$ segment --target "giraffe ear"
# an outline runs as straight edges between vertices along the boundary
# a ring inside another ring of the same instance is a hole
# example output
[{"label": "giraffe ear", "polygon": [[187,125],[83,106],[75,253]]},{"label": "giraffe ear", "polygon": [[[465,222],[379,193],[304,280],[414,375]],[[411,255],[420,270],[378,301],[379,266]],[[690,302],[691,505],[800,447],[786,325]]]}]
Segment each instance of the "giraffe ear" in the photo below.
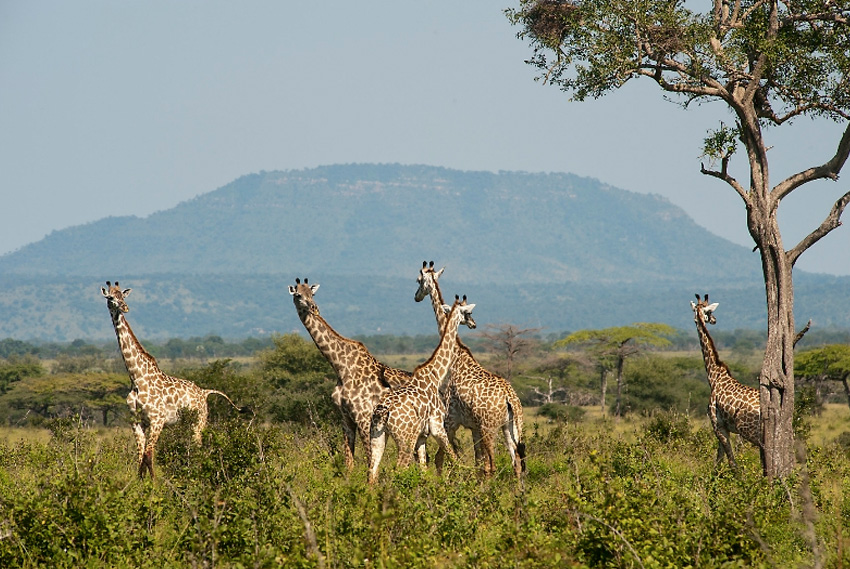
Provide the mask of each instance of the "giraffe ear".
[{"label": "giraffe ear", "polygon": [[435,279],[439,279],[445,269],[445,267],[444,267],[435,273],[434,277]]},{"label": "giraffe ear", "polygon": [[123,297],[128,297],[132,291],[131,287],[126,289],[125,288],[122,292]]},{"label": "giraffe ear", "polygon": [[442,306],[443,311],[447,314],[451,312],[451,306],[444,304]]},{"label": "giraffe ear", "polygon": [[314,285],[310,285],[311,290],[314,295],[319,288],[321,286],[318,284],[312,284]]},{"label": "giraffe ear", "polygon": [[474,308],[475,308],[476,304],[466,304],[468,305],[463,305],[461,308],[462,311],[468,314],[471,313]]},{"label": "giraffe ear", "polygon": [[290,285],[289,284],[288,288],[290,295],[295,295],[296,293],[296,289],[294,286]]},{"label": "giraffe ear", "polygon": [[109,294],[105,287],[101,287],[101,291],[103,296],[108,298]]},{"label": "giraffe ear", "polygon": [[709,305],[705,309],[709,312],[713,312],[718,307],[719,303],[716,302]]}]

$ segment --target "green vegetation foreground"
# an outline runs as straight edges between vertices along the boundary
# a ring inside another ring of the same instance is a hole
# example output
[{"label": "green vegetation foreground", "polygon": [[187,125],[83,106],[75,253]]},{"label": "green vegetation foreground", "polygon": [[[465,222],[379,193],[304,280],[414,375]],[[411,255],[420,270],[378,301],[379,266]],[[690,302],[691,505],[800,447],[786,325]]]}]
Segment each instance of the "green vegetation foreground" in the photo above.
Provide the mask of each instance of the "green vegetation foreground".
[{"label": "green vegetation foreground", "polygon": [[528,472],[522,487],[517,486],[506,454],[500,453],[496,477],[481,481],[475,476],[469,451],[440,478],[413,468],[402,471],[387,468],[375,488],[368,488],[363,462],[347,477],[334,426],[260,426],[233,416],[212,423],[205,433],[204,447],[193,446],[188,418],[162,435],[159,458],[163,473],[157,481],[138,480],[131,434],[125,430],[96,430],[69,419],[53,422],[51,436],[0,444],[0,567],[163,567],[167,566],[278,567],[654,567],[848,566],[850,559],[850,460],[840,444],[809,448],[808,481],[801,475],[775,483],[763,478],[756,450],[748,445],[740,447],[740,472],[713,464],[716,443],[706,421],[673,414],[658,414],[645,420],[529,426]]}]

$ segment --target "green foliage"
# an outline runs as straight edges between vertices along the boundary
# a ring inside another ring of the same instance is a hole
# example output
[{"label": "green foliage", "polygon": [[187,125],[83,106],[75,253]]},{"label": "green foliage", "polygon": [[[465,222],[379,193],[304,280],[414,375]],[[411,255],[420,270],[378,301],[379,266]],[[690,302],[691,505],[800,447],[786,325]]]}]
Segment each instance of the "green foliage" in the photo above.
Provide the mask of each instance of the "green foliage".
[{"label": "green foliage", "polygon": [[276,393],[268,408],[270,416],[277,421],[295,421],[305,423],[316,423],[338,418],[338,413],[331,399],[331,394],[336,384],[336,373],[312,341],[308,341],[296,334],[273,335],[274,348],[260,353],[262,375],[265,381],[276,387]]},{"label": "green foliage", "polygon": [[584,419],[586,412],[584,408],[576,406],[557,403],[547,403],[537,408],[537,415],[559,423],[565,423],[578,422]]},{"label": "green foliage", "polygon": [[800,352],[795,357],[795,375],[801,377],[818,378],[834,380],[841,380],[850,377],[850,345],[843,345],[835,344]]},{"label": "green foliage", "polygon": [[11,338],[6,338],[0,341],[0,358],[7,359],[29,355],[36,355],[39,351],[37,347],[25,342]]},{"label": "green foliage", "polygon": [[704,412],[709,396],[709,386],[705,378],[705,371],[702,360],[696,357],[684,358],[680,357],[672,358],[649,354],[642,357],[631,359],[627,365],[625,373],[628,387],[623,399],[622,407],[627,412],[650,414],[659,409],[687,414],[697,411],[700,415]]},{"label": "green foliage", "polygon": [[118,414],[126,410],[126,396],[129,391],[129,381],[126,374],[100,373],[63,373],[27,377],[15,383],[11,389],[0,399],[0,416],[15,424],[25,419],[30,424],[39,424],[46,419],[83,414],[88,420],[95,417],[105,425]]},{"label": "green foliage", "polygon": [[703,150],[703,155],[711,160],[712,163],[718,160],[727,160],[736,152],[737,148],[738,139],[740,135],[736,129],[727,126],[721,122],[720,128],[710,132],[708,137],[704,139]]},{"label": "green foliage", "polygon": [[[760,57],[758,76],[762,87],[756,97],[762,121],[780,124],[783,114],[816,116],[826,114],[840,120],[842,112],[850,109],[850,90],[848,86],[850,30],[846,20],[847,8],[840,3],[824,4],[819,2],[777,3],[776,30],[772,30],[770,9],[775,3],[744,3],[745,9],[733,13],[734,21],[722,10],[693,11],[691,4],[661,0],[610,0],[577,3],[542,0],[522,0],[519,9],[507,11],[509,19],[520,28],[519,37],[529,41],[534,52],[529,62],[539,69],[545,81],[559,86],[576,100],[599,97],[622,86],[632,78],[650,77],[667,91],[682,95],[686,105],[692,102],[718,98],[721,94],[712,86],[751,79],[738,77],[740,68],[755,67]],[[724,136],[719,147],[728,147],[728,137]]]},{"label": "green foliage", "polygon": [[664,347],[671,344],[668,337],[676,335],[676,330],[670,326],[662,323],[636,323],[629,326],[612,327],[599,330],[582,330],[575,332],[556,342],[554,347],[564,347],[574,345],[590,345],[591,349],[601,354],[614,353],[626,344],[645,346]]},{"label": "green foliage", "polygon": [[0,360],[0,396],[6,393],[13,382],[19,381],[27,377],[37,376],[43,374],[44,370],[40,362],[33,355],[28,355],[23,357],[13,356],[6,360]]},{"label": "green foliage", "polygon": [[[211,422],[200,448],[191,443],[191,417],[163,433],[156,481],[137,479],[132,435],[126,430],[95,431],[74,418],[57,425],[49,442],[0,443],[0,567],[154,567],[175,566],[270,567],[522,567],[739,567],[812,566],[813,560],[798,513],[797,480],[773,484],[761,475],[757,451],[746,446],[740,453],[740,471],[714,467],[715,440],[706,423],[694,425],[684,416],[668,412],[640,422],[626,422],[626,436],[591,421],[530,431],[528,473],[522,488],[516,486],[506,456],[499,456],[497,476],[483,481],[472,475],[472,462],[449,466],[441,479],[429,471],[388,469],[375,488],[367,485],[362,461],[351,476],[343,476],[322,432],[303,427],[265,426],[233,416]],[[810,448],[808,468],[817,516],[814,527],[826,567],[846,566],[850,559],[847,517],[850,513],[850,459],[837,447]]]}]

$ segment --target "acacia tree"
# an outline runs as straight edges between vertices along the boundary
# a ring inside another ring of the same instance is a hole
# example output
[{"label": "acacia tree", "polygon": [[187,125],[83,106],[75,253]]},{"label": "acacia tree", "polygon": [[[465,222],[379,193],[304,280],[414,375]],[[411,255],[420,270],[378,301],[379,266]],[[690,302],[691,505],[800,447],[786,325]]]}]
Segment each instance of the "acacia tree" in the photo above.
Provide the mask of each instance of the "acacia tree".
[{"label": "acacia tree", "polygon": [[522,329],[510,324],[503,324],[499,325],[488,325],[484,331],[477,334],[488,342],[493,352],[497,354],[500,358],[504,358],[504,375],[507,380],[511,381],[515,364],[520,357],[531,352],[533,348],[539,341],[530,336],[539,331],[539,328],[530,328]]},{"label": "acacia tree", "polygon": [[795,362],[795,373],[803,378],[809,378],[818,383],[830,380],[841,382],[849,407],[850,405],[850,363],[850,345],[828,345],[821,348],[810,350],[799,354]]},{"label": "acacia tree", "polygon": [[[766,476],[784,477],[793,470],[794,330],[792,269],[801,254],[836,227],[850,198],[848,190],[839,196],[821,224],[790,249],[784,247],[777,218],[780,201],[809,182],[820,179],[836,180],[850,153],[850,3],[846,0],[712,0],[701,13],[689,8],[698,3],[679,0],[520,0],[520,9],[507,11],[508,17],[521,29],[517,36],[530,42],[534,53],[528,62],[538,68],[544,81],[561,87],[574,101],[597,98],[638,77],[654,81],[666,95],[687,108],[690,103],[719,102],[734,116],[734,126],[721,125],[704,140],[704,154],[710,161],[700,171],[729,185],[740,197],[746,209],[748,230],[761,257],[765,287],[768,331],[760,382],[763,440],[762,466]],[[799,117],[826,118],[846,125],[833,155],[823,163],[804,169],[771,186],[765,128],[782,126]],[[740,142],[743,146],[749,181],[743,182],[731,174],[728,166]]]},{"label": "acacia tree", "polygon": [[665,324],[657,323],[636,323],[629,326],[615,327],[598,330],[582,330],[575,332],[556,342],[555,347],[578,345],[588,346],[590,352],[598,363],[601,375],[601,402],[602,414],[606,412],[607,377],[609,373],[615,372],[617,385],[614,416],[620,417],[621,413],[622,390],[624,383],[624,367],[626,359],[637,354],[644,348],[650,346],[660,347],[671,345],[667,337],[675,334],[675,329]]}]

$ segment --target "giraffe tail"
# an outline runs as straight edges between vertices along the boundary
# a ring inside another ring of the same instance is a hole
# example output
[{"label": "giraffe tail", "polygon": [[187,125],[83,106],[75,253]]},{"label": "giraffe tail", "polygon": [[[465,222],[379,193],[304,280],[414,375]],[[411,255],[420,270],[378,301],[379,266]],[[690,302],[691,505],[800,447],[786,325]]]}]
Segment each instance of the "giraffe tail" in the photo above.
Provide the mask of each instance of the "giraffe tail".
[{"label": "giraffe tail", "polygon": [[226,394],[220,391],[211,389],[206,391],[207,396],[211,394],[216,394],[221,396],[225,398],[231,405],[235,409],[241,414],[254,414],[251,408],[246,406],[240,407],[235,404]]},{"label": "giraffe tail", "polygon": [[520,462],[521,473],[526,471],[526,443],[520,440],[521,434],[521,427],[514,409],[509,400],[507,402],[508,416],[512,426],[510,430],[511,436],[515,445],[516,454]]}]

